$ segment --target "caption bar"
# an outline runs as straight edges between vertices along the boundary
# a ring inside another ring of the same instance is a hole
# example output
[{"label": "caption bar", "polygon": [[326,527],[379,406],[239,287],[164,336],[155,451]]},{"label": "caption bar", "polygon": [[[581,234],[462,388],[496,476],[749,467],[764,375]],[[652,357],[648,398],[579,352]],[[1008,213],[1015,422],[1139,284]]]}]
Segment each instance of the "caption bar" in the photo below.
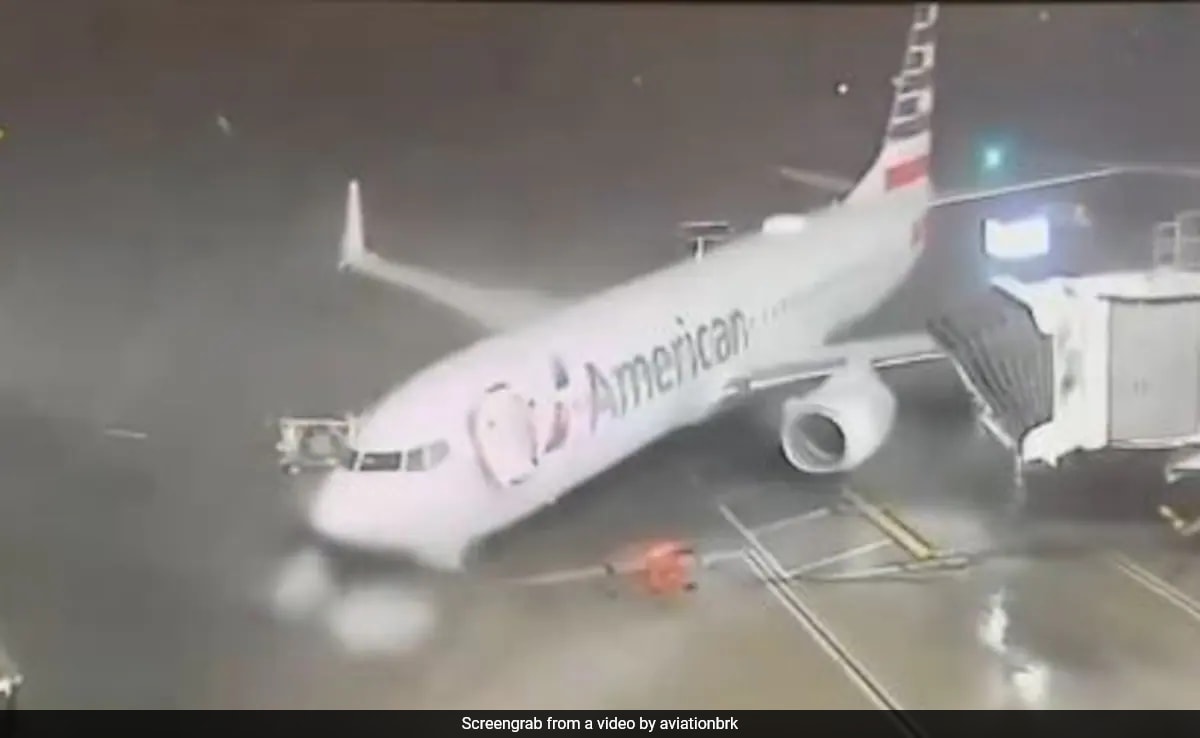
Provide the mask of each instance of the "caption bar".
[{"label": "caption bar", "polygon": [[517,733],[523,731],[576,731],[580,730],[611,731],[637,731],[651,733],[658,731],[726,731],[738,729],[738,717],[626,717],[616,716],[597,718],[561,718],[552,716],[521,718],[473,718],[465,715],[460,722],[464,731],[500,731]]}]

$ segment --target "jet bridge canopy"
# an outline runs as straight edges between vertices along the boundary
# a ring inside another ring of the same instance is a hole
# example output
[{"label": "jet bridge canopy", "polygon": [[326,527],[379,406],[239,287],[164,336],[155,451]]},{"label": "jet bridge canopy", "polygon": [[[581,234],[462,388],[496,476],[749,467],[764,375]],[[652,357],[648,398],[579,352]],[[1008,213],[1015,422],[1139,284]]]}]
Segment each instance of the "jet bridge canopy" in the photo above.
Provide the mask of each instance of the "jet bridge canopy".
[{"label": "jet bridge canopy", "polygon": [[970,303],[960,305],[945,315],[932,320],[929,325],[930,334],[951,356],[963,381],[980,403],[992,430],[1009,446],[1017,445],[1027,432],[1051,419],[1053,395],[1052,349],[1049,338],[1039,331],[1031,312],[1026,305],[999,290],[990,290]]}]

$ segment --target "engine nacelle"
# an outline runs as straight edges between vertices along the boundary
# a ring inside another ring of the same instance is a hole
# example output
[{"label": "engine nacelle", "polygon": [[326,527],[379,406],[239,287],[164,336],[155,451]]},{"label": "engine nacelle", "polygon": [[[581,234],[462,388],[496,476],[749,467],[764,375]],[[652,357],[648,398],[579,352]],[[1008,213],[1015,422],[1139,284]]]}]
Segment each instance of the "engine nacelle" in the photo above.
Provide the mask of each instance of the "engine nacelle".
[{"label": "engine nacelle", "polygon": [[763,222],[761,232],[768,235],[784,235],[801,233],[807,227],[808,221],[806,215],[798,214],[785,213],[768,216]]},{"label": "engine nacelle", "polygon": [[877,451],[889,434],[895,419],[896,401],[892,392],[870,367],[842,370],[833,375],[814,391],[802,397],[790,398],[783,403],[780,433],[782,450],[789,463],[801,471],[817,474],[837,473],[853,469],[867,460]]}]

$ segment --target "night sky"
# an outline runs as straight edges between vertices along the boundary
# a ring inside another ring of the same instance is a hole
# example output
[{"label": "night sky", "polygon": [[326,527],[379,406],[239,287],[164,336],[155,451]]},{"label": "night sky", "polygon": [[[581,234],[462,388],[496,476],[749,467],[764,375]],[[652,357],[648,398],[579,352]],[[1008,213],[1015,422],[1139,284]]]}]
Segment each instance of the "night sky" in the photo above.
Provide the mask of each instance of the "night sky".
[{"label": "night sky", "polygon": [[[47,2],[4,7],[0,111],[10,133],[2,151],[15,164],[0,171],[10,204],[53,194],[65,185],[89,188],[89,198],[117,197],[100,191],[114,165],[160,182],[185,175],[192,190],[240,175],[302,183],[313,198],[325,199],[349,172],[364,178],[369,209],[384,210],[407,233],[439,232],[438,242],[405,245],[503,268],[515,248],[530,248],[558,265],[657,264],[676,220],[720,216],[748,223],[772,210],[807,205],[812,193],[789,191],[771,176],[770,165],[780,162],[855,173],[869,160],[888,101],[887,81],[897,68],[908,7],[613,5],[426,5],[395,3],[267,3],[255,4]],[[1194,136],[1200,112],[1190,94],[1200,10],[1189,4],[945,7],[939,36],[937,139],[939,181],[963,183],[970,149],[993,131],[1018,142],[1021,170],[1055,172],[1078,165],[1072,156],[1199,159]],[[237,140],[216,148],[218,112],[233,122]],[[36,181],[11,179],[29,166],[46,173]],[[644,242],[649,227],[662,231],[664,244]],[[839,80],[852,86],[844,98],[832,94]],[[605,233],[604,243],[580,236]]]}]

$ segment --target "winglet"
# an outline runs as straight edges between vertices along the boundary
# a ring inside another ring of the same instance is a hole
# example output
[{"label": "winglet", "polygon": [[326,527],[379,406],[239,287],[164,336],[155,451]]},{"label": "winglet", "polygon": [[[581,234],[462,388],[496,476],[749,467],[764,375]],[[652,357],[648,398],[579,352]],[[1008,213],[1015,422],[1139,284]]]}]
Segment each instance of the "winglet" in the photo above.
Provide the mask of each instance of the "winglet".
[{"label": "winglet", "polygon": [[436,303],[449,307],[491,330],[506,329],[552,310],[553,301],[544,297],[527,293],[484,288],[462,279],[457,279],[414,265],[394,262],[368,249],[365,239],[359,181],[351,180],[348,186],[344,227],[340,242],[339,271],[350,272],[420,295]]},{"label": "winglet", "polygon": [[348,187],[344,227],[340,243],[340,255],[338,267],[340,271],[344,271],[355,266],[367,253],[365,242],[362,211],[359,190],[359,184],[357,180],[350,180]]}]

